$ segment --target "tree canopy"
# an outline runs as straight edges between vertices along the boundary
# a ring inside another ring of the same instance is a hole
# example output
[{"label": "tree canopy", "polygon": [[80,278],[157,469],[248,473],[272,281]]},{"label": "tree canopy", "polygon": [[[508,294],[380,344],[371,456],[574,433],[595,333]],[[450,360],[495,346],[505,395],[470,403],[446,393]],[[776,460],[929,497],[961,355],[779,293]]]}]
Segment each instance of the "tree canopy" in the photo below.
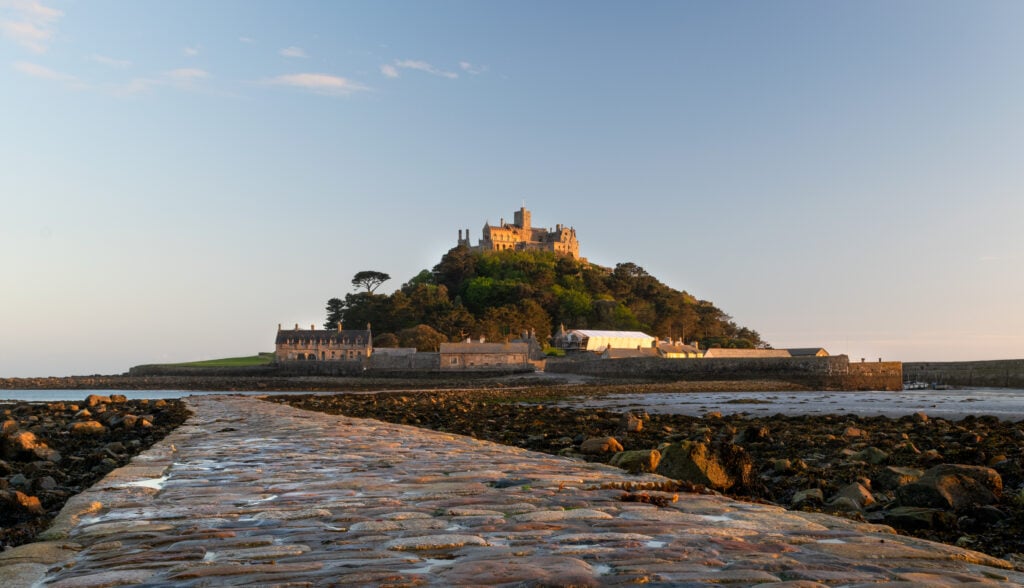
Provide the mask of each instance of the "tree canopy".
[{"label": "tree canopy", "polygon": [[356,273],[351,282],[354,286],[365,289],[367,294],[372,294],[383,283],[391,279],[389,274],[377,271],[369,270],[364,270]]},{"label": "tree canopy", "polygon": [[378,286],[391,277],[381,272],[359,272],[352,282],[365,290],[329,300],[327,326],[335,326],[339,320],[351,325],[372,323],[375,333],[396,335],[402,345],[426,349],[447,341],[483,336],[493,341],[514,338],[532,331],[543,344],[562,324],[568,329],[642,330],[656,337],[699,341],[705,347],[753,347],[765,345],[756,331],[737,325],[730,316],[710,303],[664,285],[635,263],[620,263],[614,268],[606,268],[547,252],[507,251],[480,253],[461,245],[449,251],[431,271],[423,270],[390,295],[374,293]]}]

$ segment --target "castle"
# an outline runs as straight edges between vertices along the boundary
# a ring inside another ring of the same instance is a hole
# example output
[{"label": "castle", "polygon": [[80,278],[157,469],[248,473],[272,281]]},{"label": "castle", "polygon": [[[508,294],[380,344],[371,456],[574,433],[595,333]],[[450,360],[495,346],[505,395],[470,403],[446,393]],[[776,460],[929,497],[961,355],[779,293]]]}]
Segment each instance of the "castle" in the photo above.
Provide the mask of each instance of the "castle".
[{"label": "castle", "polygon": [[467,228],[463,237],[463,231],[459,229],[458,245],[467,247],[475,251],[500,251],[505,250],[528,251],[551,251],[557,254],[570,256],[574,259],[580,259],[578,242],[574,228],[566,227],[560,224],[553,230],[531,227],[531,212],[524,207],[514,213],[514,221],[511,225],[501,220],[500,225],[495,226],[485,223],[482,232],[482,237],[476,246],[470,246],[470,232]]}]

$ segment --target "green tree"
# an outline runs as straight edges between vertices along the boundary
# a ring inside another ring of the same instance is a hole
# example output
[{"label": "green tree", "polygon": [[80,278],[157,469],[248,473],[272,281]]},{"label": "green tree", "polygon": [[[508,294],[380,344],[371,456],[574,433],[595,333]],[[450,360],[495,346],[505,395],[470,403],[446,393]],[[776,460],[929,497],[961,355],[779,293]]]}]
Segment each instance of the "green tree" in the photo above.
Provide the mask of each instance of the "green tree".
[{"label": "green tree", "polygon": [[345,305],[344,301],[338,298],[332,298],[328,300],[326,308],[327,316],[324,326],[325,329],[336,329],[339,323],[343,322]]},{"label": "green tree", "polygon": [[391,279],[389,274],[377,271],[368,270],[357,272],[353,278],[351,283],[355,286],[360,288],[364,288],[367,294],[371,294],[383,283]]},{"label": "green tree", "polygon": [[400,331],[398,335],[401,347],[414,347],[421,352],[433,352],[438,351],[441,343],[446,341],[446,338],[439,332],[427,325],[422,324],[411,328]]}]

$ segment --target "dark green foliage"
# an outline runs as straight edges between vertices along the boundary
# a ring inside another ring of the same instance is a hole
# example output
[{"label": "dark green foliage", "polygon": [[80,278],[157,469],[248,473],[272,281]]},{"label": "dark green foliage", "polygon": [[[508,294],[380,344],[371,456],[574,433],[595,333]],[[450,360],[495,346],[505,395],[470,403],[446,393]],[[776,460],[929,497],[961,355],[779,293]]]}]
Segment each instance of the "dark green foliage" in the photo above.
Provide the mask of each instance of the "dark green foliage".
[{"label": "dark green foliage", "polygon": [[[343,301],[334,297],[328,304],[328,323],[337,317],[355,329],[371,322],[375,333],[395,333],[403,346],[429,347],[442,340],[452,341],[483,336],[492,341],[514,338],[527,331],[533,331],[543,344],[563,323],[567,329],[578,328],[645,331],[654,336],[701,341],[702,346],[752,347],[765,345],[756,331],[741,327],[713,304],[666,286],[634,263],[623,263],[609,269],[546,252],[511,251],[476,253],[463,246],[451,249],[431,271],[423,270],[391,295],[376,294],[371,290],[346,295]],[[441,338],[437,341],[420,327],[427,327]]]}]

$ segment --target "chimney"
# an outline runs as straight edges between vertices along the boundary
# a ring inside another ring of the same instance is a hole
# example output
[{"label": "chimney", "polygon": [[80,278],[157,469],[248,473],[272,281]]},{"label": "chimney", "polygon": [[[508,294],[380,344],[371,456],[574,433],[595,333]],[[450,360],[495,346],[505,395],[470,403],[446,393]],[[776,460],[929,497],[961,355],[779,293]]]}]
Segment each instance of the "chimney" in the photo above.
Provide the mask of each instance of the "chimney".
[{"label": "chimney", "polygon": [[299,330],[299,326],[297,322],[295,325],[295,329],[293,329],[297,331]]},{"label": "chimney", "polygon": [[311,324],[311,329],[309,330],[315,330],[315,324]]},{"label": "chimney", "polygon": [[343,329],[343,325],[341,321],[338,321],[337,324],[337,329],[340,333]]},{"label": "chimney", "polygon": [[278,325],[278,331],[280,332],[282,330],[282,326],[280,322]]}]

